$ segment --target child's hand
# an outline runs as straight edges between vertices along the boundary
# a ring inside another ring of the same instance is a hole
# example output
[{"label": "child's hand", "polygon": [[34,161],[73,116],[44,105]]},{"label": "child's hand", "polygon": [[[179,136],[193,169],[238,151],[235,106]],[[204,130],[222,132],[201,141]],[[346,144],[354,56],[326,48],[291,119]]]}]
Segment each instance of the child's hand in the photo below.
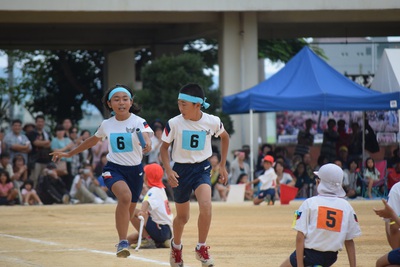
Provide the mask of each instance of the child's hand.
[{"label": "child's hand", "polygon": [[228,182],[228,173],[225,166],[220,166],[220,174],[219,178],[222,184],[226,185]]},{"label": "child's hand", "polygon": [[379,216],[384,218],[391,219],[396,217],[396,214],[394,210],[390,207],[385,199],[382,199],[383,205],[384,203],[384,208],[382,209],[377,209],[375,208],[373,209],[375,213]]},{"label": "child's hand", "polygon": [[177,187],[179,184],[178,180],[179,176],[175,171],[171,170],[170,172],[167,172],[168,183],[169,183],[171,187]]}]

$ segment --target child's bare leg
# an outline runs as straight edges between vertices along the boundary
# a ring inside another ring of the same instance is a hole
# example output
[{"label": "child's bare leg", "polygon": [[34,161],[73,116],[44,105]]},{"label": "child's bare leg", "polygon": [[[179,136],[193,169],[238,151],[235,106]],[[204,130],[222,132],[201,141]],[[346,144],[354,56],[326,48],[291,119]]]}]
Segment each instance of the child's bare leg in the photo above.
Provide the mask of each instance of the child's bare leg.
[{"label": "child's bare leg", "polygon": [[205,243],[207,238],[211,222],[212,213],[211,196],[211,187],[207,184],[202,184],[196,189],[195,194],[198,202],[199,208],[198,227],[199,243]]},{"label": "child's bare leg", "polygon": [[190,215],[190,202],[188,201],[184,203],[175,203],[176,209],[176,217],[174,218],[173,225],[173,234],[174,244],[179,245],[181,244],[182,240],[182,236],[185,224],[188,222]]}]

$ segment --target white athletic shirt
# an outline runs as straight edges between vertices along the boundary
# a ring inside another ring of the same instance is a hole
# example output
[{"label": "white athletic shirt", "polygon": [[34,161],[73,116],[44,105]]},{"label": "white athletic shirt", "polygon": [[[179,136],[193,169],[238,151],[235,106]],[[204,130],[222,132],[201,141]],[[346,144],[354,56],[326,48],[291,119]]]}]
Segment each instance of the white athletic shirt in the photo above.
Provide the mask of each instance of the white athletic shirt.
[{"label": "white athletic shirt", "polygon": [[389,193],[388,198],[388,203],[393,209],[400,218],[400,182],[398,182],[394,185],[393,185]]},{"label": "white athletic shirt", "polygon": [[225,130],[219,117],[212,115],[203,112],[200,120],[198,121],[185,120],[181,114],[169,120],[164,129],[162,137],[162,141],[169,143],[174,142],[172,150],[172,161],[179,163],[199,163],[209,158],[212,154],[211,137],[213,136],[218,137]]},{"label": "white athletic shirt", "polygon": [[107,137],[108,141],[108,149],[107,160],[120,165],[127,166],[135,166],[140,164],[142,160],[142,148],[139,143],[140,143],[136,133],[136,128],[139,128],[142,132],[146,132],[150,133],[150,138],[154,132],[152,130],[144,119],[134,114],[132,114],[127,120],[121,121],[116,120],[115,116],[103,121],[97,130],[94,136],[101,138]]},{"label": "white athletic shirt", "polygon": [[295,213],[294,229],[301,232],[305,235],[305,248],[312,249],[323,252],[330,251],[335,252],[343,249],[344,240],[350,240],[361,235],[361,230],[355,213],[351,205],[344,198],[321,196],[317,196],[306,199]]},{"label": "white athletic shirt", "polygon": [[276,186],[276,182],[277,176],[273,168],[270,168],[264,172],[265,173],[261,175],[257,178],[260,179],[261,184],[260,189],[261,190],[266,190],[270,188],[275,188]]},{"label": "white athletic shirt", "polygon": [[152,218],[152,220],[158,224],[168,225],[172,226],[173,219],[173,215],[170,208],[167,196],[165,192],[164,188],[154,187],[150,188],[145,196],[143,201],[149,201],[149,212]]}]

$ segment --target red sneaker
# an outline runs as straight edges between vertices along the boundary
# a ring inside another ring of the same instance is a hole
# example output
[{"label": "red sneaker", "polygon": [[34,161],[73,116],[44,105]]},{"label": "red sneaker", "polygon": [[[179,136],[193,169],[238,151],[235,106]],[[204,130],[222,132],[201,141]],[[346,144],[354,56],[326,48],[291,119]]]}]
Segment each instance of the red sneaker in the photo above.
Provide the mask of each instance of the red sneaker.
[{"label": "red sneaker", "polygon": [[197,248],[195,249],[196,255],[196,259],[200,261],[201,261],[203,267],[212,267],[214,266],[214,262],[211,256],[209,255],[208,250],[211,247],[207,246],[201,246],[199,250]]},{"label": "red sneaker", "polygon": [[173,247],[173,241],[171,238],[171,243],[170,262],[170,266],[173,267],[183,267],[184,265],[184,263],[182,257],[182,253],[183,245],[181,249],[177,249]]}]

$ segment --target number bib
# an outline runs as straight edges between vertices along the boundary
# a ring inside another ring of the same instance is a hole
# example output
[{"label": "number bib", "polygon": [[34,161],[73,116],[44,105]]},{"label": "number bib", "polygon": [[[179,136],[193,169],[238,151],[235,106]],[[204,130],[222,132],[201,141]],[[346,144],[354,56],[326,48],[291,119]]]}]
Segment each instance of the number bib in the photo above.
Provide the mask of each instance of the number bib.
[{"label": "number bib", "polygon": [[318,211],[317,228],[331,231],[340,232],[343,218],[343,211],[341,210],[336,209],[327,207],[319,206]]},{"label": "number bib", "polygon": [[130,152],[134,151],[133,150],[132,137],[132,133],[111,133],[110,136],[110,143],[112,150],[113,153]]},{"label": "number bib", "polygon": [[190,150],[195,151],[204,150],[206,137],[206,132],[204,131],[192,131],[184,130],[182,134],[182,148],[186,150]]}]

